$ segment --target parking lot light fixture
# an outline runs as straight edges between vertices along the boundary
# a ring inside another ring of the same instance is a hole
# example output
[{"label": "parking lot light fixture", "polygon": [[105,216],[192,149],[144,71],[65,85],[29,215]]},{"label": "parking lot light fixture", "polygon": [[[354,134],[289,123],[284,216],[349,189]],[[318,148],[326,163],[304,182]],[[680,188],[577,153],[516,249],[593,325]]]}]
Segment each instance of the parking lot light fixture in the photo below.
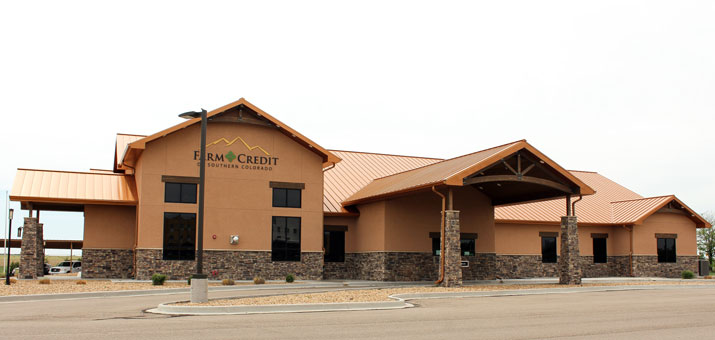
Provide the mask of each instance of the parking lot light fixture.
[{"label": "parking lot light fixture", "polygon": [[201,118],[200,155],[198,204],[196,260],[196,273],[192,275],[191,294],[191,303],[200,303],[207,302],[208,298],[208,294],[207,275],[203,274],[203,241],[204,209],[205,175],[206,143],[207,111],[203,109],[199,112],[193,111],[180,114],[179,117],[187,119]]}]

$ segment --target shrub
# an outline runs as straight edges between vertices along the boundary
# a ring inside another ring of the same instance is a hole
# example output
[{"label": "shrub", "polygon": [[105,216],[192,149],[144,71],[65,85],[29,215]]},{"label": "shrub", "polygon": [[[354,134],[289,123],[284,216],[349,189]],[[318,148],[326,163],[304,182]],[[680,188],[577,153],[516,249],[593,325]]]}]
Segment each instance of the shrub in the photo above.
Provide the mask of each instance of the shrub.
[{"label": "shrub", "polygon": [[13,284],[17,283],[17,279],[13,278],[10,278],[10,283]]},{"label": "shrub", "polygon": [[188,285],[191,285],[191,277],[188,277],[187,282]]},{"label": "shrub", "polygon": [[686,270],[684,271],[682,271],[681,276],[683,279],[693,279],[695,275],[694,274],[692,271]]},{"label": "shrub", "polygon": [[295,279],[293,275],[292,274],[288,274],[285,279],[287,283],[293,283]]},{"label": "shrub", "polygon": [[153,274],[151,278],[153,286],[154,285],[164,285],[164,283],[166,279],[166,275],[160,274]]},{"label": "shrub", "polygon": [[264,284],[265,282],[265,280],[261,277],[257,276],[253,278],[253,280],[254,284]]},{"label": "shrub", "polygon": [[76,281],[76,284],[79,285],[86,285],[87,283],[87,282],[83,280],[80,280]]},{"label": "shrub", "polygon": [[49,284],[51,283],[49,278],[44,278],[37,281],[39,282],[37,283],[42,284]]},{"label": "shrub", "polygon": [[222,285],[235,285],[235,284],[234,280],[230,279],[223,279],[222,281]]},{"label": "shrub", "polygon": [[9,267],[9,271],[8,272],[12,274],[12,272],[14,269],[19,267],[19,262],[11,262]]}]

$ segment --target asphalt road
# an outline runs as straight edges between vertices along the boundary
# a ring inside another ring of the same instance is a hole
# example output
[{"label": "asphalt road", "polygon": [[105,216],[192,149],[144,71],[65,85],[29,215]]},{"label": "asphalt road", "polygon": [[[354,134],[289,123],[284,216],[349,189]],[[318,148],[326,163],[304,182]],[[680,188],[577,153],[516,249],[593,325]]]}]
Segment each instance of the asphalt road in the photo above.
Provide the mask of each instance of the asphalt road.
[{"label": "asphalt road", "polygon": [[[536,339],[557,338],[580,339],[715,339],[712,312],[715,308],[715,287],[674,289],[475,298],[413,300],[419,307],[399,310],[250,315],[218,316],[164,316],[142,312],[162,302],[188,299],[188,294],[45,301],[0,303],[0,338],[11,339],[279,339],[303,338],[310,339],[425,339],[444,338],[477,339]],[[211,297],[235,295],[275,294],[275,291],[212,292]]]}]

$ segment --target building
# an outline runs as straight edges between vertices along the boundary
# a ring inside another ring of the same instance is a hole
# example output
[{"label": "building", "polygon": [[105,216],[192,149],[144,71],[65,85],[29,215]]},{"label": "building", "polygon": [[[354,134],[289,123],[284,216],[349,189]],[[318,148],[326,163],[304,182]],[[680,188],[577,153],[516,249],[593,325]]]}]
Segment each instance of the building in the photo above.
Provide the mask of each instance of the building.
[{"label": "building", "polygon": [[[685,269],[696,271],[696,229],[711,226],[674,196],[644,198],[596,173],[568,171],[523,140],[447,160],[328,150],[242,99],[208,113],[204,269],[216,278],[250,279],[257,276],[275,280],[289,274],[305,279],[433,280],[441,277],[447,282],[476,279],[556,276],[561,244],[567,244],[568,255],[579,249],[581,256],[566,256],[589,276],[677,276]],[[163,273],[174,279],[186,278],[195,271],[196,225],[200,119],[193,119],[148,136],[117,134],[113,169],[82,172],[18,169],[10,197],[30,213],[24,224],[20,276],[40,276],[43,226],[38,219],[40,210],[84,211],[83,277],[148,279],[153,273]],[[563,235],[560,220],[572,209],[577,212],[579,227]],[[440,259],[444,259],[444,272],[440,272]]]}]

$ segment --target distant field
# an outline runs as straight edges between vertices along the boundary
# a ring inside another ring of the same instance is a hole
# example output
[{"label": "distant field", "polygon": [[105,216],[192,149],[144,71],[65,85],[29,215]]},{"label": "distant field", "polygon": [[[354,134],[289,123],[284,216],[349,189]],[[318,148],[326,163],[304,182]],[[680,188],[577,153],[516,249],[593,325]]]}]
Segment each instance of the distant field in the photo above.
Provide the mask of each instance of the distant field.
[{"label": "distant field", "polygon": [[[45,256],[45,262],[50,264],[51,266],[55,266],[61,262],[65,260],[69,260],[69,256]],[[0,262],[2,262],[0,265],[0,271],[4,276],[5,270],[6,259],[4,255],[0,255]],[[10,262],[20,262],[20,255],[10,255]],[[73,260],[77,259],[76,255]]]}]

